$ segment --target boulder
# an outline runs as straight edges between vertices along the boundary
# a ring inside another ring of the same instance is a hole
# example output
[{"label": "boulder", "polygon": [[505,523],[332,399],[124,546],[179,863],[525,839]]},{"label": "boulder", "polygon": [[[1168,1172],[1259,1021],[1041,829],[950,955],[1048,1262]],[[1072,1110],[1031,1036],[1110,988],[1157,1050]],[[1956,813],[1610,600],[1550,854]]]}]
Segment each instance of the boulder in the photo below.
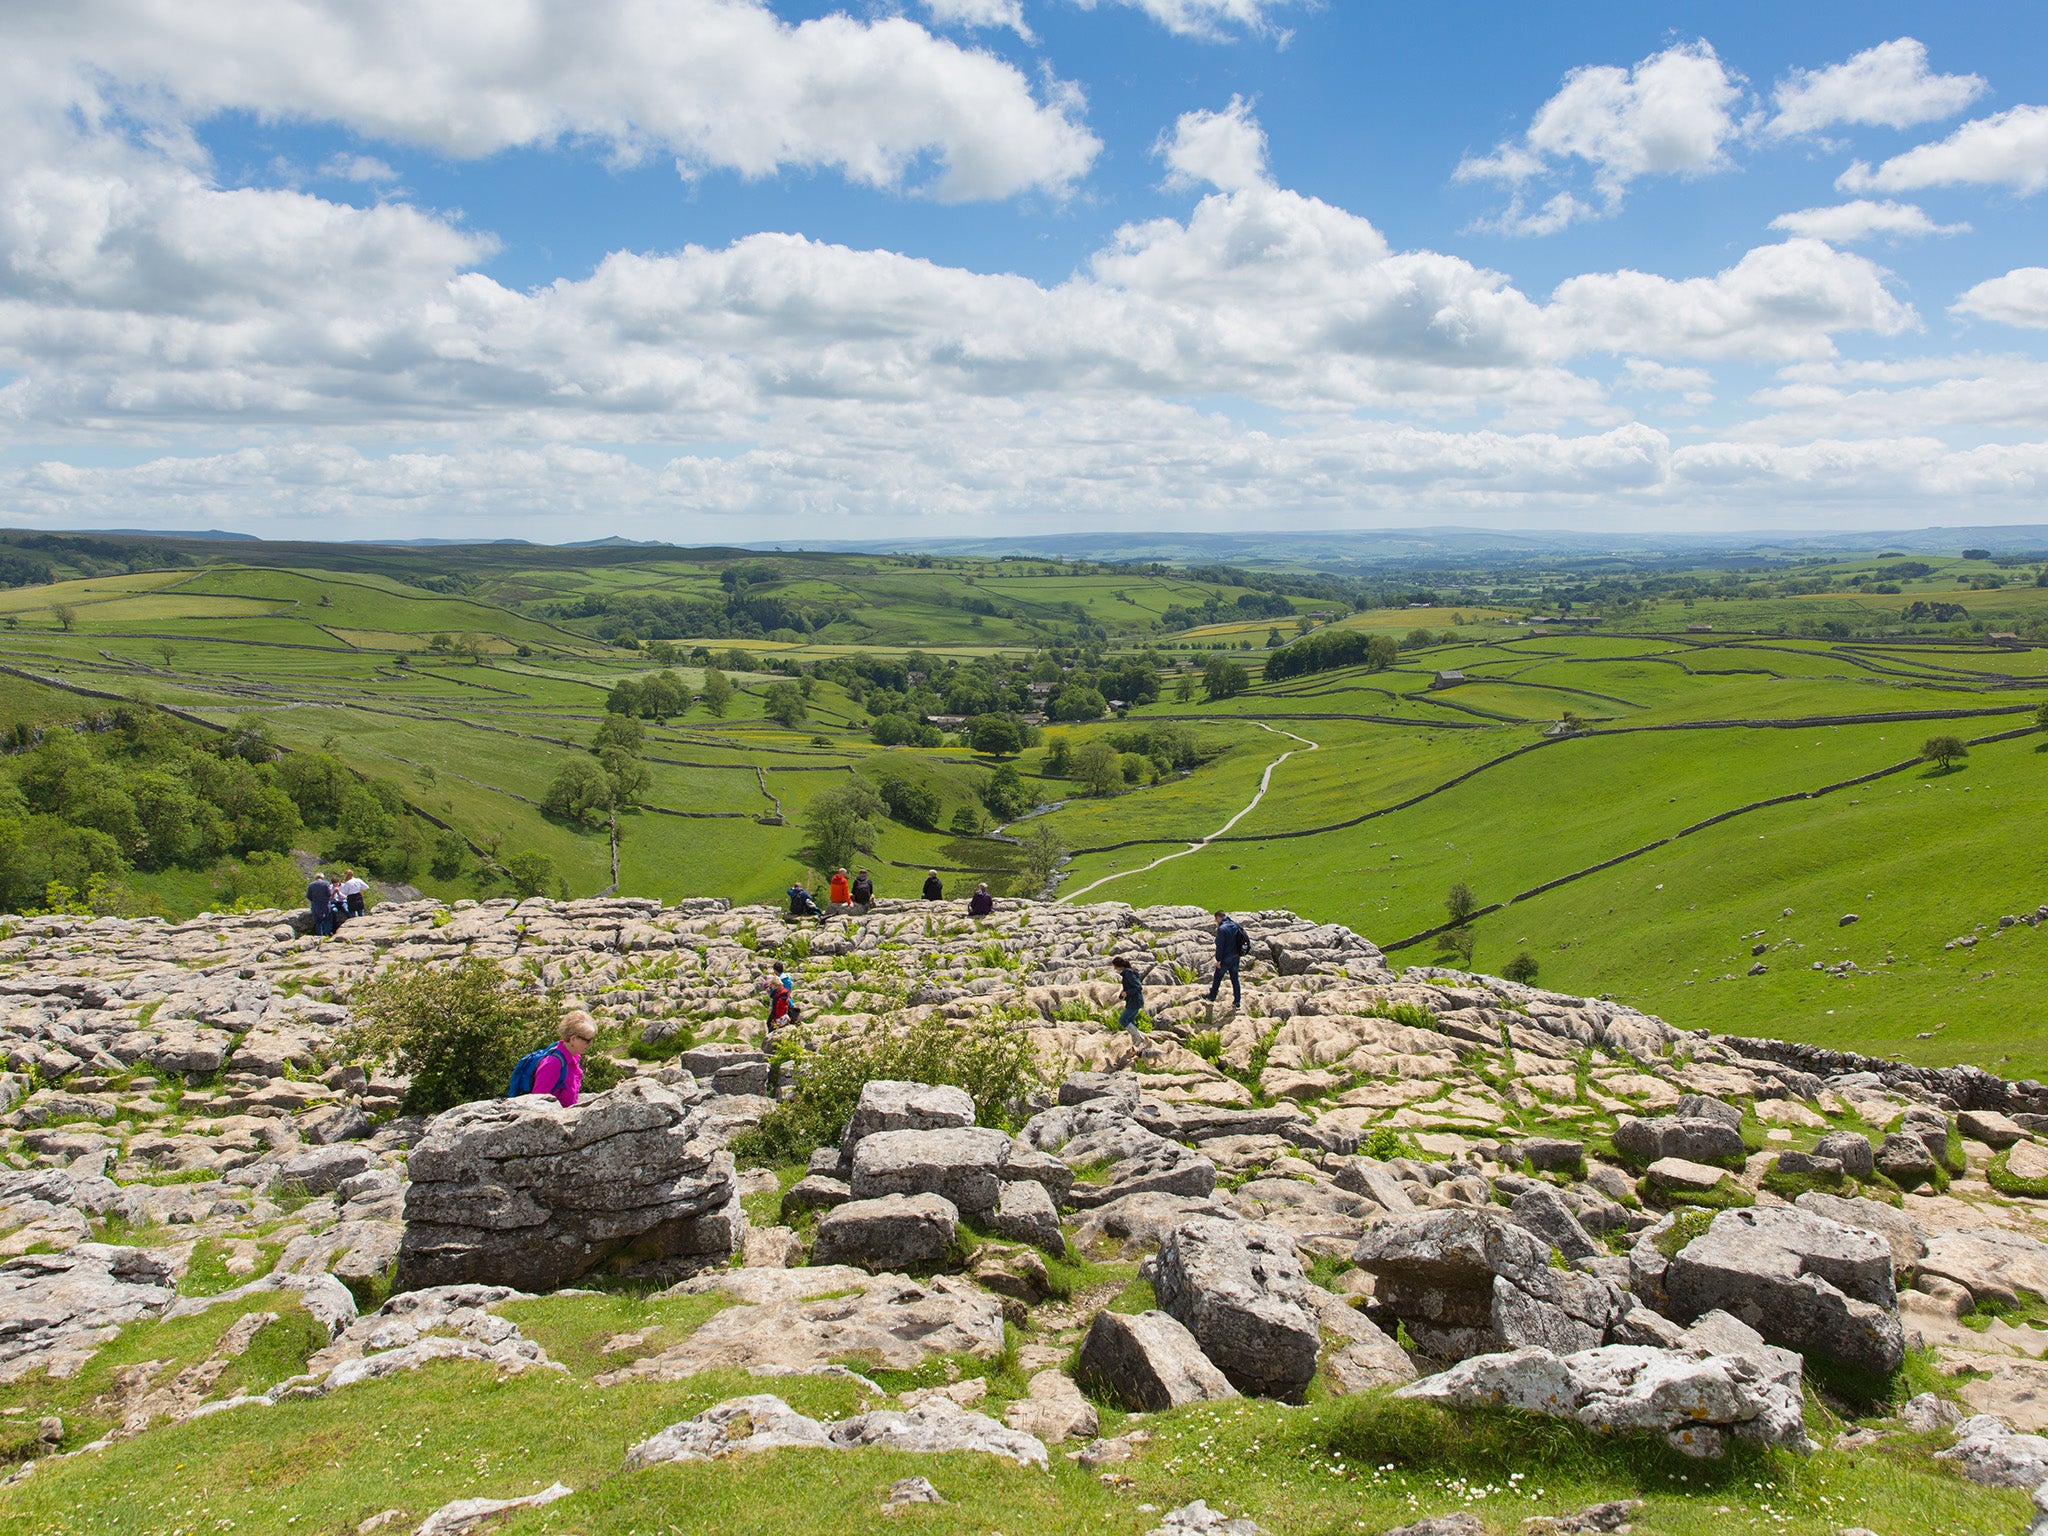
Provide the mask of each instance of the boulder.
[{"label": "boulder", "polygon": [[1070,1439],[1092,1439],[1099,1431],[1099,1414],[1070,1377],[1058,1370],[1046,1369],[1033,1373],[1029,1383],[1027,1398],[1012,1402],[1004,1412],[1005,1424],[1050,1445]]},{"label": "boulder", "polygon": [[1532,1138],[1518,1144],[1517,1149],[1523,1159],[1539,1172],[1568,1171],[1578,1168],[1584,1161],[1584,1143],[1577,1141],[1548,1138]]},{"label": "boulder", "polygon": [[1962,1420],[1955,1427],[1956,1443],[1935,1457],[1953,1463],[1968,1479],[1986,1486],[2025,1489],[2039,1488],[2048,1481],[2048,1437],[2017,1433],[1995,1416],[1981,1414]]},{"label": "boulder", "polygon": [[623,1466],[626,1472],[668,1463],[710,1460],[785,1448],[831,1449],[833,1444],[824,1424],[794,1411],[781,1399],[766,1393],[724,1401],[687,1420],[683,1420],[630,1447]]},{"label": "boulder", "polygon": [[1706,1193],[1719,1187],[1729,1174],[1725,1169],[1676,1156],[1668,1156],[1652,1161],[1645,1173],[1652,1186],[1660,1190],[1681,1195],[1692,1193]]},{"label": "boulder", "polygon": [[1535,1347],[1470,1359],[1399,1389],[1394,1395],[1459,1408],[1503,1407],[1570,1420],[1603,1432],[1651,1431],[1664,1434],[1676,1448],[1693,1455],[1720,1455],[1728,1432],[1803,1451],[1812,1448],[1804,1432],[1796,1371],[1790,1385],[1747,1355],[1712,1356],[1701,1350],[1609,1345],[1563,1357]]},{"label": "boulder", "polygon": [[1147,1532],[1145,1536],[1268,1536],[1267,1529],[1248,1517],[1231,1517],[1209,1507],[1204,1500],[1197,1500],[1169,1511],[1158,1525]]},{"label": "boulder", "polygon": [[1361,1156],[1353,1159],[1337,1170],[1334,1181],[1338,1189],[1372,1200],[1383,1209],[1398,1214],[1405,1214],[1414,1210],[1414,1205],[1395,1173],[1385,1163],[1371,1157]]},{"label": "boulder", "polygon": [[1296,1400],[1315,1372],[1321,1342],[1319,1320],[1291,1240],[1283,1232],[1266,1225],[1207,1217],[1188,1221],[1169,1233],[1158,1252],[1154,1287],[1161,1309],[1190,1329],[1204,1352],[1242,1393]]},{"label": "boulder", "polygon": [[401,1289],[460,1282],[497,1283],[537,1292],[555,1289],[626,1252],[643,1261],[724,1259],[741,1246],[745,1227],[730,1157],[706,1135],[702,1112],[649,1079],[635,1079],[570,1109],[541,1094],[464,1105],[435,1118],[410,1156],[398,1280]]},{"label": "boulder", "polygon": [[1131,1411],[1158,1411],[1196,1402],[1219,1400],[1239,1395],[1228,1379],[1204,1353],[1192,1332],[1162,1310],[1127,1316],[1103,1310],[1096,1315],[1078,1350],[1077,1377]]},{"label": "boulder", "polygon": [[1742,1159],[1747,1151],[1740,1135],[1739,1118],[1733,1126],[1724,1119],[1701,1116],[1685,1118],[1674,1116],[1622,1120],[1613,1135],[1614,1144],[1623,1154],[1645,1165],[1668,1157],[1701,1163]]},{"label": "boulder", "polygon": [[1067,1250],[1057,1211],[1043,1185],[1029,1181],[1003,1183],[992,1221],[993,1229],[1003,1237],[1029,1244],[1063,1257]]},{"label": "boulder", "polygon": [[1696,1119],[1715,1120],[1739,1132],[1744,1113],[1738,1106],[1708,1095],[1700,1094],[1688,1094],[1680,1097],[1672,1112],[1673,1117],[1681,1120]]},{"label": "boulder", "polygon": [[1598,1345],[1628,1308],[1613,1284],[1591,1275],[1551,1269],[1550,1244],[1492,1209],[1444,1209],[1403,1220],[1386,1220],[1365,1233],[1353,1253],[1354,1263],[1376,1276],[1375,1308],[1400,1319],[1423,1352],[1437,1359],[1456,1360],[1535,1344],[1567,1354]]},{"label": "boulder", "polygon": [[827,1210],[845,1204],[853,1198],[850,1184],[846,1180],[812,1172],[784,1192],[781,1201],[781,1209],[786,1218],[790,1212],[811,1209]]},{"label": "boulder", "polygon": [[573,1490],[565,1484],[557,1482],[535,1493],[502,1499],[475,1497],[454,1500],[437,1508],[413,1531],[413,1536],[466,1536],[523,1510],[542,1507],[571,1495]]},{"label": "boulder", "polygon": [[970,1127],[976,1122],[973,1099],[959,1087],[887,1080],[875,1080],[865,1083],[844,1132],[841,1145],[849,1160],[859,1142],[872,1133],[903,1130],[934,1130]]},{"label": "boulder", "polygon": [[1834,1132],[1819,1138],[1812,1149],[1813,1155],[1836,1159],[1840,1162],[1844,1173],[1857,1180],[1868,1180],[1874,1171],[1874,1156],[1872,1147],[1867,1137],[1853,1132]]},{"label": "boulder", "polygon": [[275,1177],[277,1185],[295,1186],[311,1194],[332,1193],[344,1181],[366,1172],[376,1164],[376,1157],[367,1149],[357,1145],[340,1144],[308,1148],[285,1160],[277,1166]]},{"label": "boulder", "polygon": [[1076,1184],[1069,1193],[1069,1203],[1085,1210],[1131,1194],[1156,1193],[1202,1198],[1212,1195],[1216,1185],[1217,1167],[1209,1158],[1185,1146],[1140,1130],[1146,1141],[1137,1151],[1112,1165],[1106,1182],[1100,1185]]},{"label": "boulder", "polygon": [[1957,1115],[1957,1126],[1963,1136],[1983,1143],[1995,1149],[2004,1149],[2026,1138],[2027,1132],[2006,1114],[1990,1110],[1964,1110]]},{"label": "boulder", "polygon": [[1015,1430],[981,1413],[964,1408],[943,1396],[930,1396],[907,1410],[876,1410],[827,1426],[832,1445],[844,1449],[873,1446],[888,1450],[921,1453],[976,1451],[995,1455],[1044,1471],[1049,1466],[1046,1446],[1034,1436]]},{"label": "boulder", "polygon": [[1837,1181],[1842,1178],[1845,1171],[1842,1163],[1838,1158],[1793,1150],[1778,1153],[1773,1166],[1776,1173]]},{"label": "boulder", "polygon": [[1868,1198],[1845,1198],[1819,1191],[1809,1191],[1795,1200],[1795,1206],[1818,1217],[1882,1236],[1891,1248],[1896,1279],[1908,1284],[1928,1252],[1928,1239],[1916,1221],[1899,1208]]},{"label": "boulder", "polygon": [[1590,1235],[1556,1191],[1547,1185],[1537,1184],[1514,1196],[1510,1209],[1511,1220],[1547,1242],[1569,1261],[1592,1257],[1606,1251]]},{"label": "boulder", "polygon": [[1884,1376],[1897,1369],[1904,1357],[1904,1337],[1898,1318],[1892,1253],[1885,1239],[1793,1207],[1725,1211],[1669,1261],[1662,1279],[1667,1315],[1686,1324],[1715,1309],[1731,1313],[1773,1344]]},{"label": "boulder", "polygon": [[928,1193],[941,1196],[960,1211],[980,1220],[995,1211],[1003,1184],[1000,1169],[1012,1150],[1011,1137],[999,1130],[970,1127],[931,1130],[894,1130],[871,1132],[859,1140],[854,1153],[850,1183],[853,1200],[863,1202],[887,1195]]},{"label": "boulder", "polygon": [[1066,1204],[1075,1181],[1074,1172],[1058,1159],[1018,1140],[1014,1143],[1000,1170],[1000,1176],[1006,1182],[1034,1182],[1043,1186],[1055,1208]]},{"label": "boulder", "polygon": [[598,1378],[598,1385],[630,1379],[680,1380],[711,1370],[743,1370],[764,1375],[815,1374],[848,1359],[886,1370],[913,1370],[937,1354],[965,1354],[994,1360],[1006,1346],[1002,1302],[967,1282],[944,1275],[922,1283],[900,1275],[872,1276],[844,1264],[787,1269],[722,1270],[682,1283],[684,1294],[729,1294],[741,1304],[725,1308],[677,1345]]},{"label": "boulder", "polygon": [[1874,1158],[1876,1170],[1903,1187],[1911,1188],[1935,1179],[1938,1168],[1937,1161],[1922,1138],[1910,1132],[1896,1132],[1886,1135]]},{"label": "boulder", "polygon": [[74,1376],[116,1327],[161,1314],[175,1299],[173,1272],[163,1258],[147,1250],[82,1242],[61,1253],[23,1255],[0,1263],[0,1368],[0,1382],[14,1382],[32,1370],[44,1370],[52,1379]]},{"label": "boulder", "polygon": [[956,1240],[959,1211],[950,1201],[932,1193],[909,1195],[894,1194],[841,1204],[820,1220],[812,1243],[813,1264],[851,1264],[875,1273],[938,1267],[949,1258]]},{"label": "boulder", "polygon": [[298,1119],[297,1126],[303,1141],[317,1145],[333,1145],[341,1142],[368,1138],[374,1132],[369,1119],[357,1104],[328,1104],[311,1110]]}]

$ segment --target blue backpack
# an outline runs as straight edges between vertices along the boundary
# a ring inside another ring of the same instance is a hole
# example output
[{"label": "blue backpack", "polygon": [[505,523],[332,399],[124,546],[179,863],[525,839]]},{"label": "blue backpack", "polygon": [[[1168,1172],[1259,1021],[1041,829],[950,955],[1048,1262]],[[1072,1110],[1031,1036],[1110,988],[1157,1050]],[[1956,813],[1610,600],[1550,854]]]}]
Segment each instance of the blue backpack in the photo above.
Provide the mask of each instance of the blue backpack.
[{"label": "blue backpack", "polygon": [[540,1064],[550,1053],[559,1053],[559,1042],[535,1050],[522,1057],[512,1070],[507,1097],[514,1098],[534,1092],[534,1081]]}]

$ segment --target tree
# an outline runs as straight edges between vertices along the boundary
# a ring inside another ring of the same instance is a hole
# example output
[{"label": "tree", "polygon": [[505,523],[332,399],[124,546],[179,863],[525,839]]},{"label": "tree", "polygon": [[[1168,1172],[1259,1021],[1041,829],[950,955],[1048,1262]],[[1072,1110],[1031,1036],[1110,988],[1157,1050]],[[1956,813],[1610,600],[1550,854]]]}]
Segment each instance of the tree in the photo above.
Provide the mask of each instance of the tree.
[{"label": "tree", "polygon": [[876,821],[886,813],[887,807],[866,779],[855,777],[816,796],[799,818],[808,838],[804,852],[812,868],[825,874],[854,862],[859,853],[873,849],[881,832]]},{"label": "tree", "polygon": [[1249,685],[1249,675],[1242,665],[1219,656],[1211,657],[1204,669],[1203,680],[1207,698],[1211,701],[1226,699],[1242,693]]},{"label": "tree", "polygon": [[601,763],[580,755],[565,762],[557,772],[541,802],[543,812],[592,825],[602,822],[615,804],[616,791],[612,776]]},{"label": "tree", "polygon": [[764,714],[788,728],[796,728],[806,717],[807,713],[804,696],[796,684],[786,681],[779,681],[766,688],[764,695]]},{"label": "tree", "polygon": [[1091,793],[1101,797],[1113,793],[1123,782],[1121,755],[1111,743],[1101,740],[1088,742],[1073,757],[1073,775],[1087,785]]},{"label": "tree", "polygon": [[1961,738],[1953,735],[1938,735],[1929,738],[1922,744],[1921,757],[1936,762],[1943,771],[1950,769],[1954,763],[1969,756],[1968,747]]},{"label": "tree", "polygon": [[723,718],[734,694],[735,690],[728,677],[716,668],[706,670],[701,696],[706,708],[714,717]]},{"label": "tree", "polygon": [[1072,748],[1066,737],[1062,736],[1054,739],[1047,751],[1043,763],[1043,773],[1055,777],[1065,777],[1070,774],[1072,762]]},{"label": "tree", "polygon": [[437,632],[430,639],[428,649],[438,653],[447,653],[452,647],[453,641],[451,636],[445,632]]},{"label": "tree", "polygon": [[1452,922],[1461,925],[1470,921],[1479,906],[1468,884],[1461,880],[1453,883],[1447,893],[1445,900],[1446,909]]},{"label": "tree", "polygon": [[953,836],[963,838],[979,837],[985,829],[986,821],[984,813],[977,807],[971,804],[964,804],[955,811],[948,828]]},{"label": "tree", "polygon": [[540,895],[556,883],[555,867],[550,857],[534,851],[521,851],[506,857],[503,863],[504,870],[519,895],[525,897]]},{"label": "tree", "polygon": [[976,751],[991,756],[1009,756],[1021,751],[1023,744],[1022,731],[1015,720],[1005,714],[987,713],[978,716],[969,723],[966,732],[970,746]]},{"label": "tree", "polygon": [[1014,766],[1006,763],[999,766],[977,786],[977,794],[990,813],[999,821],[1008,822],[1027,810],[1037,801],[1034,793],[1026,787]]},{"label": "tree", "polygon": [[893,818],[911,825],[927,828],[935,827],[944,805],[938,793],[927,785],[903,777],[890,777],[880,781],[878,788],[879,797]]},{"label": "tree", "polygon": [[[343,1036],[349,1052],[372,1061],[392,1060],[411,1079],[401,1106],[409,1114],[431,1115],[467,1102],[503,1096],[514,1064],[528,1051],[548,1042],[555,1023],[555,1006],[542,996],[522,992],[492,960],[471,956],[452,968],[402,961],[355,988],[349,1006],[358,1023]],[[542,855],[518,856],[548,862]]]},{"label": "tree", "polygon": [[638,721],[623,713],[609,713],[598,728],[592,743],[593,753],[601,753],[608,749],[622,751],[630,755],[641,752],[645,739],[644,730]]},{"label": "tree", "polygon": [[1070,683],[1056,690],[1048,700],[1047,713],[1055,721],[1082,722],[1100,719],[1108,710],[1107,701],[1097,689],[1083,685]]},{"label": "tree", "polygon": [[66,603],[59,603],[52,606],[52,613],[62,629],[67,632],[71,631],[76,623],[77,611],[73,605]]},{"label": "tree", "polygon": [[2034,716],[2037,728],[2048,731],[2048,703],[2044,703],[2037,710]]},{"label": "tree", "polygon": [[1539,963],[1527,950],[1521,950],[1503,966],[1502,974],[1506,979],[1524,984],[1533,983],[1538,975]]},{"label": "tree", "polygon": [[171,668],[178,653],[175,645],[168,641],[160,641],[154,648],[160,656],[166,669]]},{"label": "tree", "polygon": [[1193,679],[1190,673],[1183,671],[1178,675],[1174,688],[1174,701],[1185,704],[1193,700]]},{"label": "tree", "polygon": [[479,664],[489,652],[491,637],[478,631],[464,631],[454,639],[452,648],[455,654],[466,658],[473,664]]},{"label": "tree", "polygon": [[1020,869],[1027,894],[1036,895],[1043,893],[1051,883],[1061,862],[1068,852],[1067,844],[1055,829],[1041,821],[1022,840]]},{"label": "tree", "polygon": [[452,830],[442,829],[434,840],[429,867],[431,875],[440,880],[453,880],[461,874],[468,850],[461,836]]}]

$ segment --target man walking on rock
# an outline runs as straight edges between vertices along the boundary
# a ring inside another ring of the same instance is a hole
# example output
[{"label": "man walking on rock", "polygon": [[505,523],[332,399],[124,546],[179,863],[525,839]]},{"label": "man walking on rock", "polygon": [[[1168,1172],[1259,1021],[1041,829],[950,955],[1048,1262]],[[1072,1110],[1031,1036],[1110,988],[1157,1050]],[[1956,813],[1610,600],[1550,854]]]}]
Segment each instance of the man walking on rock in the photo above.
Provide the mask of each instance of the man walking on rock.
[{"label": "man walking on rock", "polygon": [[1233,991],[1232,1009],[1241,1007],[1242,1000],[1239,970],[1243,957],[1250,949],[1251,942],[1244,928],[1227,914],[1221,910],[1214,912],[1216,969],[1212,978],[1209,1000],[1212,1004],[1217,1000],[1224,977],[1228,975]]}]

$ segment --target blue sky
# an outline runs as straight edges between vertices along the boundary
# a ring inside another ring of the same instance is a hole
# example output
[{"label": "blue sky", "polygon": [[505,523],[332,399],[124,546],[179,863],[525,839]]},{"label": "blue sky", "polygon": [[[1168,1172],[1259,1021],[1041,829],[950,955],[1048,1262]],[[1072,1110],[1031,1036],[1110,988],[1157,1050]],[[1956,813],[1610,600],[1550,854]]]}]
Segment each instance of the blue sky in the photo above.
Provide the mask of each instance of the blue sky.
[{"label": "blue sky", "polygon": [[0,14],[0,512],[33,526],[223,526],[279,536],[834,538],[1128,527],[1846,528],[2041,521],[2048,474],[2048,13],[2038,6],[1493,4],[1399,8],[1281,0],[918,0],[853,8],[740,0],[219,0],[203,8],[50,0]]}]

